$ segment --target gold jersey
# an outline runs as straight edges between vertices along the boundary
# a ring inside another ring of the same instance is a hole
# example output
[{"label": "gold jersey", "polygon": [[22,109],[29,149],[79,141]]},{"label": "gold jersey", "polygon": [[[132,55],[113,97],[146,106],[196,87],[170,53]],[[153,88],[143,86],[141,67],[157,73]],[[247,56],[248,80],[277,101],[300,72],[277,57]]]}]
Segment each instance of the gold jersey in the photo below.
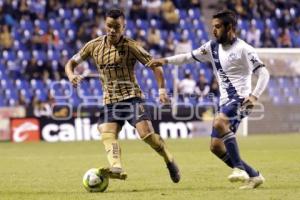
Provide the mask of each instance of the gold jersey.
[{"label": "gold jersey", "polygon": [[79,52],[80,59],[85,60],[90,57],[92,57],[97,67],[102,85],[103,92],[104,96],[103,101],[104,104],[109,104],[119,102],[131,98],[135,97],[139,97],[143,98],[144,96],[139,86],[134,72],[134,68],[137,61],[138,61],[144,65],[152,59],[151,55],[146,51],[135,41],[126,37],[122,36],[119,42],[115,45],[109,45],[107,40],[107,36],[101,36],[88,42]]}]

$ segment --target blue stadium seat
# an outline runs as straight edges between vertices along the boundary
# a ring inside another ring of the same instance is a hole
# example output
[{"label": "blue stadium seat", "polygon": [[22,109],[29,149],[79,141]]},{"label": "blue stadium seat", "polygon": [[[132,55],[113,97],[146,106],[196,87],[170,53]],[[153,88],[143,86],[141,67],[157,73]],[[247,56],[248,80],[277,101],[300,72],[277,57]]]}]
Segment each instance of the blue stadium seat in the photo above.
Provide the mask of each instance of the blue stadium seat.
[{"label": "blue stadium seat", "polygon": [[33,93],[33,96],[38,98],[39,100],[44,101],[46,100],[47,96],[47,91],[43,89],[35,89]]},{"label": "blue stadium seat", "polygon": [[278,83],[279,87],[285,88],[286,87],[290,87],[291,85],[291,81],[289,77],[279,77],[278,79]]},{"label": "blue stadium seat", "polygon": [[270,86],[268,87],[274,88],[272,87],[277,87],[277,83],[276,78],[271,77],[268,84]]},{"label": "blue stadium seat", "polygon": [[37,19],[34,21],[34,25],[37,27],[38,27],[46,33],[47,31],[48,33],[48,24],[46,20],[41,20]]},{"label": "blue stadium seat", "polygon": [[256,19],[256,27],[261,30],[261,34],[263,32],[264,28],[264,21],[260,19]]},{"label": "blue stadium seat", "polygon": [[60,8],[58,12],[60,17],[63,19],[71,19],[72,17],[72,11],[70,9]]},{"label": "blue stadium seat", "polygon": [[18,100],[18,97],[17,90],[11,89],[5,89],[5,93],[6,99],[12,99],[16,101]]},{"label": "blue stadium seat", "polygon": [[[180,20],[179,24],[181,29],[185,29],[190,30],[192,28],[193,24],[191,23],[187,23],[184,19],[180,19]],[[178,35],[179,33],[179,35],[182,34],[178,32],[174,33]],[[180,38],[179,36],[178,38]]]},{"label": "blue stadium seat", "polygon": [[7,99],[8,103],[9,104],[5,104],[8,106],[13,107],[11,106],[16,106],[17,105],[17,101],[14,99]]},{"label": "blue stadium seat", "polygon": [[133,21],[131,20],[127,20],[126,27],[128,30],[134,30],[135,29],[135,25]]},{"label": "blue stadium seat", "polygon": [[299,97],[291,96],[289,96],[288,99],[288,103],[293,105],[297,104],[295,105],[299,105],[300,103],[300,101]]},{"label": "blue stadium seat", "polygon": [[92,93],[93,96],[98,97],[102,96],[103,94],[102,89],[98,88],[93,88]]},{"label": "blue stadium seat", "polygon": [[195,15],[195,13],[193,9],[189,9],[187,12],[188,15],[190,19],[194,19]]},{"label": "blue stadium seat", "polygon": [[73,10],[73,14],[72,12],[73,18],[73,19],[77,19],[81,17],[82,17],[83,13],[81,9],[76,8],[74,9]]},{"label": "blue stadium seat", "polygon": [[79,88],[77,91],[79,97],[83,99],[97,98],[92,92],[90,88],[82,89],[84,88]]},{"label": "blue stadium seat", "polygon": [[27,81],[23,79],[16,79],[15,81],[15,85],[17,88],[18,89],[30,90],[30,87]]},{"label": "blue stadium seat", "polygon": [[[34,79],[33,78],[30,82],[30,84],[33,90],[34,89],[38,89],[43,90],[47,88],[45,84],[44,84],[42,80]],[[48,87],[50,86],[49,84]]]},{"label": "blue stadium seat", "polygon": [[69,99],[69,101],[72,105],[76,106],[80,104],[82,101],[82,100],[78,95],[76,91],[74,89],[74,92],[72,94],[72,98]]},{"label": "blue stadium seat", "polygon": [[269,96],[281,96],[281,93],[280,88],[276,87],[268,87]]},{"label": "blue stadium seat", "polygon": [[0,83],[1,87],[6,89],[13,90],[14,88],[14,86],[11,79],[2,79]]},{"label": "blue stadium seat", "polygon": [[32,21],[28,20],[26,20],[22,19],[20,22],[20,28],[25,29],[32,31],[34,26],[33,25]]},{"label": "blue stadium seat", "polygon": [[298,76],[292,78],[294,79],[291,81],[293,81],[293,85],[298,88],[300,87],[300,77]]},{"label": "blue stadium seat", "polygon": [[194,18],[196,19],[200,19],[201,15],[201,13],[200,9],[193,9],[194,13]]},{"label": "blue stadium seat", "polygon": [[283,90],[284,95],[287,97],[291,97],[296,95],[296,89],[293,87],[289,88],[285,87]]},{"label": "blue stadium seat", "polygon": [[246,20],[238,19],[238,25],[239,29],[243,29],[248,30],[249,26],[248,21]]},{"label": "blue stadium seat", "polygon": [[38,60],[40,60],[44,62],[44,60],[45,62],[47,57],[45,52],[41,50],[42,51],[36,50],[35,49],[32,53],[33,57],[37,59]]},{"label": "blue stadium seat", "polygon": [[5,67],[3,66],[5,65],[0,62],[0,70],[3,74],[6,70]]},{"label": "blue stadium seat", "polygon": [[0,98],[0,107],[8,106],[6,104],[6,99],[4,98]]},{"label": "blue stadium seat", "polygon": [[55,60],[59,61],[60,56],[60,52],[59,51],[53,50],[51,50],[51,49],[47,51],[47,59],[50,61]]},{"label": "blue stadium seat", "polygon": [[62,28],[61,22],[58,20],[53,18],[49,20],[49,24],[51,28],[57,30],[61,30]]},{"label": "blue stadium seat", "polygon": [[22,35],[19,30],[18,27],[12,27],[11,34],[13,38],[17,41],[20,41],[22,39]]},{"label": "blue stadium seat", "polygon": [[278,28],[276,20],[274,19],[267,18],[265,21],[267,27],[271,28],[272,29],[277,29]]},{"label": "blue stadium seat", "polygon": [[186,19],[188,15],[186,11],[187,10],[181,9],[179,9],[179,15],[181,19]]},{"label": "blue stadium seat", "polygon": [[67,99],[60,98],[56,98],[55,100],[57,104],[65,104],[69,103],[69,100]]},{"label": "blue stadium seat", "polygon": [[82,103],[88,105],[99,105],[99,99],[91,98],[86,98],[84,99],[83,99]]},{"label": "blue stadium seat", "polygon": [[288,104],[287,98],[283,96],[272,96],[273,103],[279,105],[283,105]]},{"label": "blue stadium seat", "polygon": [[71,30],[76,31],[76,26],[71,20],[65,19],[63,23],[64,29],[67,30]]},{"label": "blue stadium seat", "polygon": [[5,50],[2,52],[4,60],[15,60],[16,59],[16,55],[15,51],[11,51],[13,50],[9,51]]}]

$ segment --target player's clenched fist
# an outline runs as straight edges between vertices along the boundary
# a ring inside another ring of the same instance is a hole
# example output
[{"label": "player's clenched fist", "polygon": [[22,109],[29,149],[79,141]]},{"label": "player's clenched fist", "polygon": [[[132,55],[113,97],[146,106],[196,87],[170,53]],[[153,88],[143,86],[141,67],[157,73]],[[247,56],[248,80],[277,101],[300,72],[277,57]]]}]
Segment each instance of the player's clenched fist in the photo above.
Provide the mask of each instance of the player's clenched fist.
[{"label": "player's clenched fist", "polygon": [[149,62],[145,65],[151,68],[156,67],[163,66],[161,65],[167,64],[167,60],[163,58],[159,58],[161,59],[153,59],[149,61]]},{"label": "player's clenched fist", "polygon": [[84,77],[81,75],[72,75],[68,76],[69,81],[72,83],[73,87],[75,87],[76,88],[82,80]]},{"label": "player's clenched fist", "polygon": [[165,104],[170,104],[170,100],[165,88],[160,88],[159,91],[159,97],[160,103]]}]

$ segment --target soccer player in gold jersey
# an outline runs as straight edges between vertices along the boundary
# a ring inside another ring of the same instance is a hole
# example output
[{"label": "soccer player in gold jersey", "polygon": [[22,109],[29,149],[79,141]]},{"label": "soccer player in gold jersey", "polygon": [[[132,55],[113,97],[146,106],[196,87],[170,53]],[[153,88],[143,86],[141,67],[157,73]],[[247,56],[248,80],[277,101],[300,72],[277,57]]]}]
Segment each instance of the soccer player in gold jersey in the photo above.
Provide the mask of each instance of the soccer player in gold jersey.
[{"label": "soccer player in gold jersey", "polygon": [[[146,51],[135,41],[124,36],[125,24],[125,17],[123,12],[118,9],[112,9],[107,14],[105,20],[105,25],[106,35],[94,39],[85,44],[83,48],[68,61],[65,67],[66,75],[75,88],[83,78],[83,76],[74,74],[74,68],[84,60],[92,57],[99,73],[104,95],[104,107],[101,113],[98,129],[100,131],[110,167],[100,169],[112,178],[123,179],[127,178],[127,173],[123,170],[121,162],[121,149],[117,139],[119,133],[126,120],[136,128],[141,139],[151,146],[158,154],[162,156],[166,164],[173,182],[177,183],[180,179],[180,173],[178,167],[160,135],[155,133],[151,122],[151,118],[144,104],[144,96],[137,82],[134,72],[134,67],[137,61],[146,64],[152,59],[151,55]],[[168,103],[169,100],[166,92],[162,66],[152,68],[159,87],[159,98],[161,103]]]}]

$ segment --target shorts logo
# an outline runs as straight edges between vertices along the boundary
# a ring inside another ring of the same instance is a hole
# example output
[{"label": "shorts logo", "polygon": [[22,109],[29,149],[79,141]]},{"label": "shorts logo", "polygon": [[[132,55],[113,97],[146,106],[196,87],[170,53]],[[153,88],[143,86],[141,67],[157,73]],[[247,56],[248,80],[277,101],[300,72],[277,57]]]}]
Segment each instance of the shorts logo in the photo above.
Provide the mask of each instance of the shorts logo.
[{"label": "shorts logo", "polygon": [[30,118],[26,118],[28,119],[12,119],[11,122],[11,138],[13,142],[36,141],[39,141],[40,139],[40,132],[39,121],[36,119]]}]

